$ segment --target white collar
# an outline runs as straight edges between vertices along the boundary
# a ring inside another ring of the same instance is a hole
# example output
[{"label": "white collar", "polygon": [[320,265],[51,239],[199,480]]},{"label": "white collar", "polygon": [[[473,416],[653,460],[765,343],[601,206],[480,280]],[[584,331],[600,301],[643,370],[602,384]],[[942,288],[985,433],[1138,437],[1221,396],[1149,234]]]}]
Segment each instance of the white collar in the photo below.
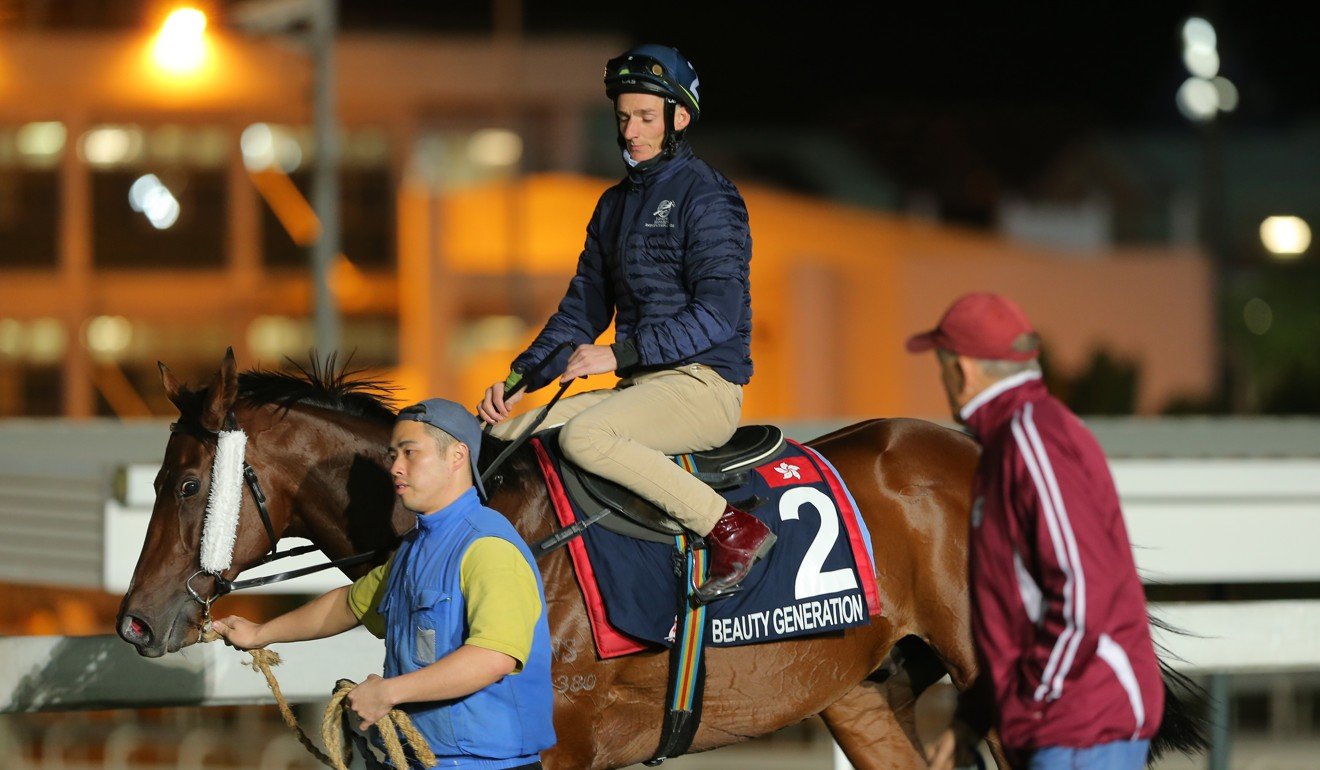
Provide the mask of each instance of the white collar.
[{"label": "white collar", "polygon": [[969,420],[974,412],[986,403],[1005,392],[1032,380],[1041,379],[1041,372],[1028,370],[1000,380],[988,387],[967,403],[959,412],[961,419],[965,423]]}]

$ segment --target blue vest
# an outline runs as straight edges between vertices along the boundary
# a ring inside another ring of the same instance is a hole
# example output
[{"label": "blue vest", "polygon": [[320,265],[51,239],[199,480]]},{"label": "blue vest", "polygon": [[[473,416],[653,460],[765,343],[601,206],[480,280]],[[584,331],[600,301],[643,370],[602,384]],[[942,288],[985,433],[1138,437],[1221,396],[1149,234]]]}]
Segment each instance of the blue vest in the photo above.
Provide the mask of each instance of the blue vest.
[{"label": "blue vest", "polygon": [[536,575],[543,609],[535,627],[531,651],[522,670],[472,694],[453,700],[402,705],[439,759],[436,767],[496,769],[514,767],[536,761],[540,751],[555,745],[552,717],[553,697],[550,678],[550,644],[543,589],[535,561],[523,539],[502,515],[481,505],[473,488],[442,510],[417,517],[417,525],[399,547],[379,609],[386,622],[384,677],[388,678],[419,670],[463,646],[466,635],[466,603],[460,589],[460,565],[467,548],[480,537],[496,536],[515,544]]}]

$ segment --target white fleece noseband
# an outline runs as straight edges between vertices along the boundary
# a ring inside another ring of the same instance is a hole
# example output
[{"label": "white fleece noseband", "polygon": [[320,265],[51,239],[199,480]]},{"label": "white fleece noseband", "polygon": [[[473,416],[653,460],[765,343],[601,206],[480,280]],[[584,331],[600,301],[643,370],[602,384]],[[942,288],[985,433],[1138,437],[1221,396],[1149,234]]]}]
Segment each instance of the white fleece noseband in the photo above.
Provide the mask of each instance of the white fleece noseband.
[{"label": "white fleece noseband", "polygon": [[200,565],[204,572],[218,574],[231,567],[242,498],[243,472],[247,436],[242,430],[220,431],[211,476],[211,485],[201,542]]}]

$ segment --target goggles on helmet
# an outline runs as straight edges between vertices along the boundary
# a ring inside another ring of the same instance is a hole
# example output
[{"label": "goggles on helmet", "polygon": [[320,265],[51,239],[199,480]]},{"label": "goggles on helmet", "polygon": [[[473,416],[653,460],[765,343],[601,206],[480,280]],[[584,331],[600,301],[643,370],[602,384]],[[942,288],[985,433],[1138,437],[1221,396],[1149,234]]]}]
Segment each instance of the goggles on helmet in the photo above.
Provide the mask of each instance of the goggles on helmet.
[{"label": "goggles on helmet", "polygon": [[698,100],[676,77],[677,73],[668,70],[663,62],[655,58],[641,54],[629,53],[610,60],[606,66],[604,78],[608,95],[614,97],[623,92],[637,91],[670,97],[684,105],[696,117],[700,110]]}]

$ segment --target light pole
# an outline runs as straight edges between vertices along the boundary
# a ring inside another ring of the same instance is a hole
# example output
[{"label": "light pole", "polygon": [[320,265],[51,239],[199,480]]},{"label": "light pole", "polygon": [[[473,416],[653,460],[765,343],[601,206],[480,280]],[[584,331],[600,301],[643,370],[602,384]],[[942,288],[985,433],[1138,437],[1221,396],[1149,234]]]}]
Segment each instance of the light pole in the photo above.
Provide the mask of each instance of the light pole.
[{"label": "light pole", "polygon": [[316,155],[312,173],[312,207],[320,223],[320,233],[311,246],[310,262],[313,293],[315,347],[324,355],[337,351],[341,340],[341,321],[336,299],[330,285],[331,271],[340,249],[341,239],[339,165],[339,134],[336,122],[334,44],[337,27],[337,0],[249,0],[233,7],[227,15],[235,26],[254,33],[290,35],[303,41],[309,49],[313,67],[313,137]]},{"label": "light pole", "polygon": [[1200,227],[1202,246],[1209,254],[1213,268],[1213,316],[1216,335],[1216,386],[1231,412],[1243,411],[1247,406],[1241,379],[1241,367],[1237,365],[1229,341],[1227,301],[1230,265],[1225,207],[1223,197],[1223,171],[1221,138],[1217,119],[1221,113],[1232,112],[1238,105],[1238,91],[1232,82],[1220,74],[1220,59],[1216,29],[1207,19],[1193,15],[1181,25],[1182,59],[1189,76],[1177,90],[1176,103],[1180,113],[1200,129],[1202,156],[1200,194]]},{"label": "light pole", "polygon": [[[1177,92],[1176,103],[1183,115],[1201,129],[1202,144],[1201,219],[1200,228],[1204,247],[1209,253],[1213,268],[1213,317],[1217,340],[1216,384],[1230,411],[1237,412],[1245,408],[1241,376],[1230,342],[1227,306],[1230,262],[1226,234],[1221,140],[1216,119],[1221,112],[1230,112],[1237,107],[1238,89],[1226,78],[1221,76],[1216,30],[1206,18],[1194,16],[1184,20],[1181,28],[1182,58],[1189,75]],[[1232,684],[1229,674],[1215,673],[1209,677],[1209,737],[1208,770],[1228,770],[1231,750]],[[1212,597],[1226,599],[1224,585],[1211,586]]]}]

